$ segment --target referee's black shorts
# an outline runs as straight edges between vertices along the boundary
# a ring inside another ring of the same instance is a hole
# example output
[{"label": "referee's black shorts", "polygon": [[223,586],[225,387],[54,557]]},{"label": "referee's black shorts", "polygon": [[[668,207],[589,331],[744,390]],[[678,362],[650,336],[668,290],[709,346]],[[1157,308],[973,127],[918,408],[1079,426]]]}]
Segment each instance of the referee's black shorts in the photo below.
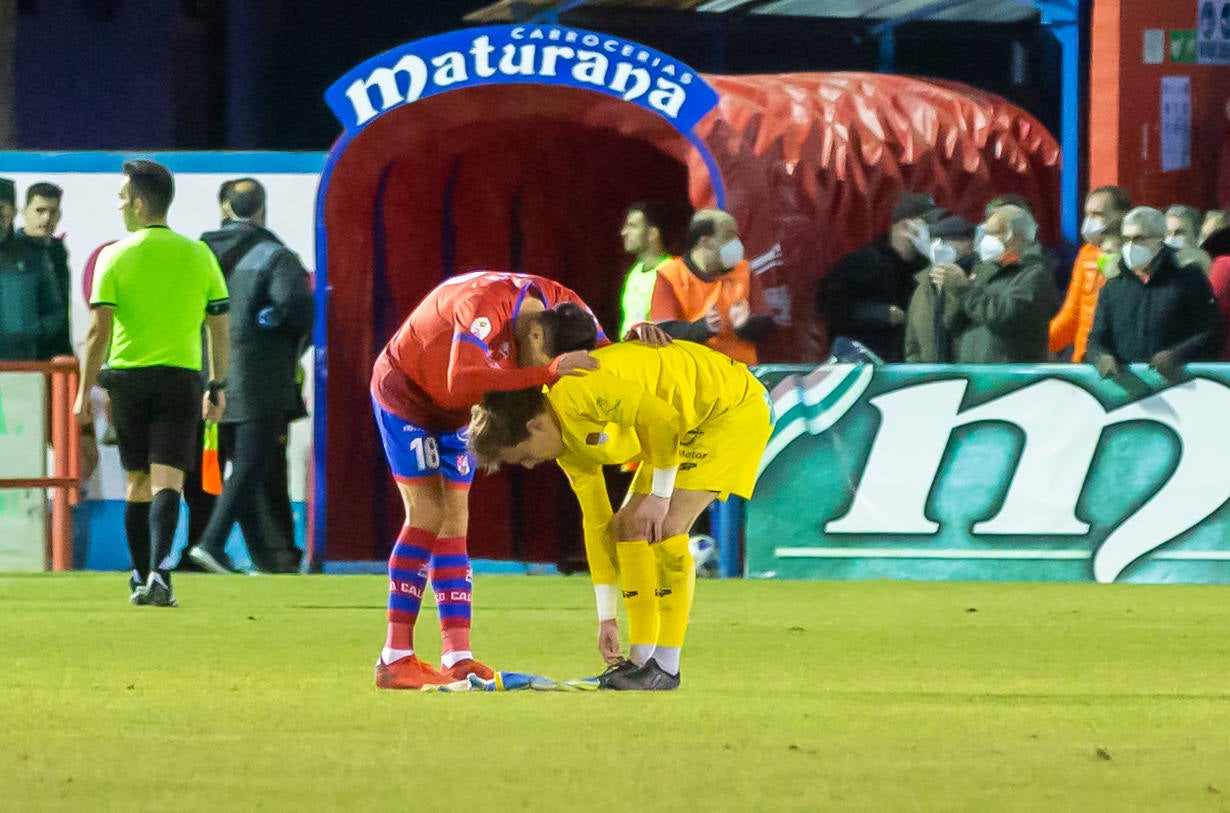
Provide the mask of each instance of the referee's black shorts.
[{"label": "referee's black shorts", "polygon": [[129,472],[149,472],[151,462],[184,471],[191,469],[195,460],[198,424],[201,420],[203,386],[200,371],[177,367],[156,366],[139,368],[102,370],[98,383],[108,392],[111,403],[111,422],[116,431],[122,467]]}]

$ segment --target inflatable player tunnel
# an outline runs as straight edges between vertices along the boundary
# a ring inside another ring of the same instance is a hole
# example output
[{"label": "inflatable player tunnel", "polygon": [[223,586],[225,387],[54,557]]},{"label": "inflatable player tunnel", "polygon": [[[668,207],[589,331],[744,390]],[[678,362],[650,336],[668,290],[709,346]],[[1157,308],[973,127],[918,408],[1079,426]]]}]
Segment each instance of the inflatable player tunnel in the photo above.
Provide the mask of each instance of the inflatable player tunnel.
[{"label": "inflatable player tunnel", "polygon": [[[627,265],[619,235],[625,208],[636,200],[659,199],[677,214],[682,228],[692,208],[719,206],[732,212],[778,325],[761,361],[819,361],[826,355],[828,336],[813,310],[815,285],[835,259],[887,228],[891,205],[903,190],[930,191],[939,204],[978,222],[985,201],[998,193],[1020,193],[1033,202],[1045,236],[1058,234],[1059,147],[1035,118],[990,94],[950,83],[876,74],[824,73],[747,76],[702,75],[660,52],[617,37],[553,25],[516,25],[461,30],[407,44],[358,65],[329,89],[325,97],[345,129],[326,161],[317,203],[317,351],[312,542],[316,561],[384,559],[403,518],[372,420],[367,381],[377,352],[420,298],[448,275],[475,269],[519,270],[553,277],[582,294],[610,333],[618,324],[618,294]],[[565,563],[581,553],[576,508],[559,473],[545,468],[478,478],[471,498],[470,552],[477,557]]]}]

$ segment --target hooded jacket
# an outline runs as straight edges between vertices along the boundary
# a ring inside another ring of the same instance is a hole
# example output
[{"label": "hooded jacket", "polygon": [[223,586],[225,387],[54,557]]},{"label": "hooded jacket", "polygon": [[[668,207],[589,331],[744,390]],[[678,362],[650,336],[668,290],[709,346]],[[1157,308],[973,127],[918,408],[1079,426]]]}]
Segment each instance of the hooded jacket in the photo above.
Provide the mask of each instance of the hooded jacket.
[{"label": "hooded jacket", "polygon": [[314,318],[314,304],[307,273],[297,256],[270,231],[245,221],[226,221],[220,229],[202,234],[202,239],[216,256],[226,278],[230,297],[229,325],[230,353],[226,409],[221,422],[235,423],[271,417],[291,420],[305,415],[298,382],[298,361],[307,343]]}]

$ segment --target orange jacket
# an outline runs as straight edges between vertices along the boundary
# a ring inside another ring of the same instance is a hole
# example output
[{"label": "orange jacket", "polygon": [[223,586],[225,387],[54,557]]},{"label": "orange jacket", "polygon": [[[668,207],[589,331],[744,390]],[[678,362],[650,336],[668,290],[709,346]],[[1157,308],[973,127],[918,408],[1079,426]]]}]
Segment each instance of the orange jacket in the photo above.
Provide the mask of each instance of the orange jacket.
[{"label": "orange jacket", "polygon": [[659,266],[651,304],[651,319],[655,322],[678,320],[692,322],[703,319],[709,308],[715,306],[723,319],[721,331],[706,341],[706,345],[748,365],[757,363],[756,345],[740,338],[730,324],[729,311],[732,304],[741,300],[749,300],[752,314],[762,314],[767,312],[758,287],[754,283],[747,260],[742,261],[731,270],[711,282],[707,282],[694,275],[680,256]]},{"label": "orange jacket", "polygon": [[1107,279],[1096,264],[1102,252],[1097,246],[1086,243],[1081,248],[1074,262],[1066,296],[1059,312],[1052,318],[1049,328],[1049,351],[1059,352],[1069,345],[1073,346],[1072,362],[1080,362],[1084,360],[1088,335],[1092,327],[1098,296]]}]

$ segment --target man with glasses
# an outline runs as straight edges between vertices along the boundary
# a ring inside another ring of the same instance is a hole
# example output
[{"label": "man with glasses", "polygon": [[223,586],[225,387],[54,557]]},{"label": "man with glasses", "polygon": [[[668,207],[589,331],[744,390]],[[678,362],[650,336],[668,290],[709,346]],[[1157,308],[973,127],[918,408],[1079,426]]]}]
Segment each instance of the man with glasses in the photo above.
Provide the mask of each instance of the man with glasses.
[{"label": "man with glasses", "polygon": [[1120,273],[1108,281],[1100,295],[1089,340],[1089,359],[1103,377],[1116,376],[1124,363],[1144,362],[1171,381],[1177,379],[1184,363],[1217,359],[1220,348],[1219,316],[1210,284],[1198,265],[1180,265],[1174,250],[1164,242],[1167,232],[1165,214],[1152,207],[1136,207],[1123,216]]}]

